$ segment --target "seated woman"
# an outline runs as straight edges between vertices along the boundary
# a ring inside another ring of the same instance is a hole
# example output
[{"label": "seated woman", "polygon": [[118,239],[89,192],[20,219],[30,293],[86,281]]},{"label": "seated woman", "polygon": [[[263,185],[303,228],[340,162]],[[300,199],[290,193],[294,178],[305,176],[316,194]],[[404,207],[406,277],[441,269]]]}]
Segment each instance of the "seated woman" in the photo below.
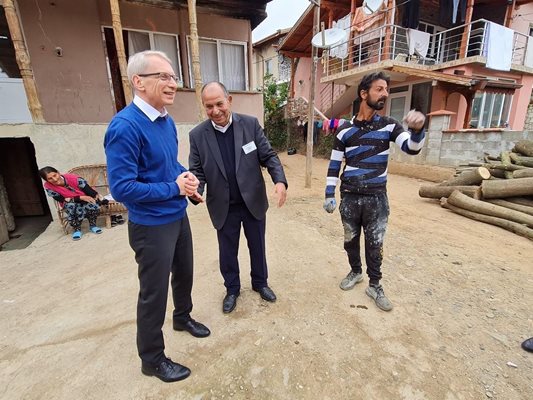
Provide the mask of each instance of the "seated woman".
[{"label": "seated woman", "polygon": [[103,199],[94,189],[89,186],[85,179],[74,174],[61,174],[53,167],[47,166],[39,170],[39,174],[45,182],[44,187],[48,195],[58,202],[65,211],[69,224],[73,227],[74,231],[72,235],[72,240],[80,240],[82,236],[81,225],[84,218],[88,219],[91,233],[100,234],[103,232],[96,224],[96,222],[100,207],[98,203]]}]

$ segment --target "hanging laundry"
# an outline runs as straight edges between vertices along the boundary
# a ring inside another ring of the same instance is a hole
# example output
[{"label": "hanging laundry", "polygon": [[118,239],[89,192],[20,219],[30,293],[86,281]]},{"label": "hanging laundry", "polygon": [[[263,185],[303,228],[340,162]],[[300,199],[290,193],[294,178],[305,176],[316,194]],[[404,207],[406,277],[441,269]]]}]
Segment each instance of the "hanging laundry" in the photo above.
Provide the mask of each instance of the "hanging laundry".
[{"label": "hanging laundry", "polygon": [[497,70],[506,71],[510,71],[512,59],[512,49],[514,34],[514,30],[492,22],[488,22],[486,26],[485,35],[485,42],[483,50],[483,54],[486,58],[486,67]]},{"label": "hanging laundry", "polygon": [[342,43],[331,48],[330,51],[330,56],[340,58],[346,58],[348,55],[348,43],[350,24],[351,26],[350,13],[344,17],[333,23],[333,28],[341,29],[347,33],[347,39]]},{"label": "hanging laundry", "polygon": [[414,29],[407,29],[407,35],[409,47],[409,55],[416,54],[421,57],[426,57],[429,47],[431,35],[429,33],[421,31]]},{"label": "hanging laundry", "polygon": [[420,0],[411,0],[405,4],[403,11],[402,26],[408,28],[417,29],[419,24],[419,18]]},{"label": "hanging laundry", "polygon": [[[386,12],[382,9],[387,8],[384,1],[379,10],[370,15],[365,14],[362,7],[358,7],[355,12],[351,27],[354,32],[362,35],[354,37],[354,43],[359,43],[359,39],[364,42],[381,37],[381,29],[377,29],[385,24],[385,18]],[[363,32],[368,32],[363,35]]]},{"label": "hanging laundry", "polygon": [[441,25],[445,27],[449,27],[451,25],[464,23],[466,18],[467,0],[439,0],[439,20]]}]

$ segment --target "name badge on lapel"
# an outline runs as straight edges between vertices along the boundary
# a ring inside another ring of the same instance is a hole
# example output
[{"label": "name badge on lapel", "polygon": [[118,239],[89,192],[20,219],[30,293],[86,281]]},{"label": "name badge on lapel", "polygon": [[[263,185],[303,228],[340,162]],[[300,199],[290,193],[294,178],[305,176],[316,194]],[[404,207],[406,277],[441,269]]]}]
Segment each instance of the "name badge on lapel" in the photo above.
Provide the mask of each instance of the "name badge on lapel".
[{"label": "name badge on lapel", "polygon": [[242,146],[242,148],[245,154],[248,154],[253,151],[257,149],[257,148],[254,141],[252,141]]}]

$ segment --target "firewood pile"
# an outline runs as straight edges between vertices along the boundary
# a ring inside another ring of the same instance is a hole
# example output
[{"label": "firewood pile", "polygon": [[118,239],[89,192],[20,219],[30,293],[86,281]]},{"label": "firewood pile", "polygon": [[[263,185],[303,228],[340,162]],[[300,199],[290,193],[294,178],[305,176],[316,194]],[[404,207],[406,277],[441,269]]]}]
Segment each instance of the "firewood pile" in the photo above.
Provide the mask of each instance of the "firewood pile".
[{"label": "firewood pile", "polygon": [[436,185],[424,185],[420,187],[419,195],[424,198],[440,199],[441,206],[466,217],[479,221],[498,226],[533,240],[533,140],[524,140],[517,143],[511,151],[504,151],[498,156],[485,155],[483,162],[473,162],[457,167],[455,177]]}]

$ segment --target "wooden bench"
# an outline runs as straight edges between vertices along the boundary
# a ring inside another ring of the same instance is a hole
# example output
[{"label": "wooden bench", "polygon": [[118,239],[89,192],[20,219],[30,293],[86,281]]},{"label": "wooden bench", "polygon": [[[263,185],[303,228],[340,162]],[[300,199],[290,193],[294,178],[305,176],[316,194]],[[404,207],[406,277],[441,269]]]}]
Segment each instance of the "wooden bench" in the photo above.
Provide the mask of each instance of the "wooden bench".
[{"label": "wooden bench", "polygon": [[[98,164],[96,165],[88,165],[76,167],[68,171],[70,173],[75,174],[85,179],[90,186],[104,197],[110,193],[107,177],[107,166],[104,164]],[[101,205],[99,215],[105,218],[106,228],[111,228],[111,215],[122,215],[127,214],[127,209],[122,203],[114,201],[110,201],[108,205]],[[65,211],[61,207],[58,202],[55,202],[59,220],[59,222],[66,234],[70,226],[67,219]]]}]

